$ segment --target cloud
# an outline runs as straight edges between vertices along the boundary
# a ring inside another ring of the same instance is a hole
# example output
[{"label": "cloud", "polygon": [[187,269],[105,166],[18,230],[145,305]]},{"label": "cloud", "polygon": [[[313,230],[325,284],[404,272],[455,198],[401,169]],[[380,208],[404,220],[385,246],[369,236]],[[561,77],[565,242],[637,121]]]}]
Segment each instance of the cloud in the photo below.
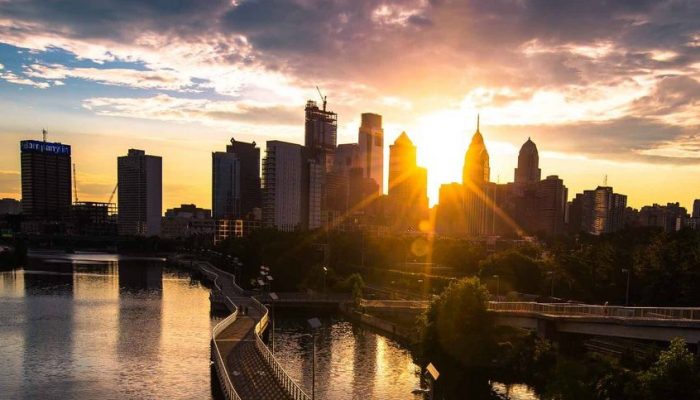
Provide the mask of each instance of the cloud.
[{"label": "cloud", "polygon": [[58,81],[68,78],[76,78],[95,81],[100,83],[146,89],[156,89],[178,91],[194,90],[194,84],[190,78],[170,70],[146,71],[122,68],[71,68],[56,64],[49,65],[33,64],[25,68],[24,74],[29,77]]},{"label": "cloud", "polygon": [[83,107],[100,115],[150,119],[181,122],[199,122],[211,124],[226,124],[233,122],[244,124],[287,125],[300,124],[302,121],[298,110],[280,105],[261,104],[248,101],[235,101],[177,98],[162,94],[146,98],[91,98],[83,101]]},{"label": "cloud", "polygon": [[19,193],[20,189],[20,173],[17,171],[0,171],[0,190],[5,193]]},{"label": "cloud", "polygon": [[4,65],[0,64],[0,79],[4,80],[11,83],[30,86],[41,89],[45,89],[51,86],[49,82],[42,82],[36,81],[26,78],[21,77],[10,71],[5,71]]},{"label": "cloud", "polygon": [[0,3],[0,41],[35,51],[60,48],[93,62],[135,62],[144,68],[81,68],[32,62],[21,72],[4,72],[0,78],[42,88],[74,77],[106,84],[162,91],[212,90],[218,95],[212,100],[177,98],[162,94],[141,98],[93,98],[84,100],[84,107],[100,115],[209,123],[297,124],[302,103],[318,84],[345,121],[355,120],[360,111],[381,112],[387,120],[409,125],[423,115],[456,108],[464,118],[478,111],[504,128],[498,132],[501,138],[513,138],[529,128],[551,135],[553,150],[666,162],[695,160],[693,149],[670,153],[664,146],[678,147],[695,133],[700,120],[697,104],[700,75],[700,2],[671,0],[573,1],[525,0],[460,1],[442,0],[335,0],[264,0],[212,1],[205,8],[198,2],[85,1],[54,2],[29,0]]}]

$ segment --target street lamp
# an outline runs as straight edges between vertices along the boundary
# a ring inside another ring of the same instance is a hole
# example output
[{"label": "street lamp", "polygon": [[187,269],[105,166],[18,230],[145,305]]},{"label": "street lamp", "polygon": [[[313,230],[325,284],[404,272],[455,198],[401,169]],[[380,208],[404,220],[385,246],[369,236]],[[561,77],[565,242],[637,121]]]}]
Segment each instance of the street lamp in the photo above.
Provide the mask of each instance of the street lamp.
[{"label": "street lamp", "polygon": [[547,275],[551,277],[551,283],[550,294],[550,298],[554,298],[554,273],[553,271],[549,271],[548,273],[547,271]]},{"label": "street lamp", "polygon": [[279,297],[276,293],[272,292],[269,295],[272,300],[271,304],[272,312],[272,323],[270,339],[271,345],[271,351],[273,355],[275,352],[275,303],[279,298]]},{"label": "street lamp", "polygon": [[493,279],[494,277],[497,281],[497,301],[500,301],[500,276],[498,275],[493,275]]},{"label": "street lamp", "polygon": [[307,320],[307,322],[312,332],[312,346],[313,350],[312,357],[312,400],[315,400],[315,381],[316,359],[316,332],[322,325],[318,318],[312,318]]},{"label": "street lamp", "polygon": [[323,266],[324,275],[323,276],[323,290],[324,296],[326,293],[326,277],[328,270],[329,269],[325,266]]},{"label": "street lamp", "polygon": [[625,306],[629,306],[629,301],[630,281],[630,269],[629,269],[626,268],[621,270],[622,272],[627,274],[626,290],[625,301]]}]

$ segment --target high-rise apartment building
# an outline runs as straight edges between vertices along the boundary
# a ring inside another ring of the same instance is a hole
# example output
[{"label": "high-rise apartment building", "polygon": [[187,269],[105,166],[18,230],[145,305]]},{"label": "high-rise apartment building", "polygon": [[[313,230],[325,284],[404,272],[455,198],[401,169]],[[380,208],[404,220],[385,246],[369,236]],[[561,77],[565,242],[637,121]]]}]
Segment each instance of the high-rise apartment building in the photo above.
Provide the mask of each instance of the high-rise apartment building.
[{"label": "high-rise apartment building", "polygon": [[71,152],[71,146],[59,143],[51,143],[43,141],[25,140],[20,142],[21,158],[21,173],[22,211],[26,219],[49,222],[54,221],[63,221],[69,217],[71,208],[72,195]]},{"label": "high-rise apartment building", "polygon": [[283,231],[290,231],[302,229],[314,229],[319,227],[321,223],[320,205],[321,201],[321,186],[320,182],[323,176],[323,169],[307,152],[305,148],[297,144],[278,141],[267,141],[266,155],[263,161],[263,223],[267,226]]},{"label": "high-rise apartment building", "polygon": [[227,146],[226,152],[212,152],[212,196],[213,218],[218,219],[234,219],[246,217],[256,208],[261,207],[262,200],[260,180],[260,151],[255,142],[250,143],[242,142],[231,139],[231,144]]},{"label": "high-rise apartment building", "polygon": [[569,218],[568,225],[571,232],[577,232],[582,231],[597,235],[614,232],[623,228],[625,223],[625,212],[627,200],[626,195],[614,193],[612,187],[603,186],[599,186],[594,190],[587,190],[582,193],[576,195],[569,206]]},{"label": "high-rise apartment building", "polygon": [[160,234],[162,209],[162,158],[158,156],[146,155],[144,150],[129,149],[128,155],[118,157],[118,220],[119,234],[124,235],[155,236]]},{"label": "high-rise apartment building", "polygon": [[360,162],[359,166],[363,171],[364,177],[374,180],[378,189],[377,195],[382,195],[384,187],[384,152],[383,148],[384,138],[384,132],[382,126],[382,116],[377,114],[369,113],[363,113],[361,116],[361,125],[359,129],[358,140],[359,154]]},{"label": "high-rise apartment building", "polygon": [[650,206],[645,206],[640,209],[637,218],[637,225],[647,227],[660,227],[666,232],[674,232],[680,230],[687,225],[688,215],[686,208],[682,207],[677,203],[669,203],[665,206],[657,204]]}]

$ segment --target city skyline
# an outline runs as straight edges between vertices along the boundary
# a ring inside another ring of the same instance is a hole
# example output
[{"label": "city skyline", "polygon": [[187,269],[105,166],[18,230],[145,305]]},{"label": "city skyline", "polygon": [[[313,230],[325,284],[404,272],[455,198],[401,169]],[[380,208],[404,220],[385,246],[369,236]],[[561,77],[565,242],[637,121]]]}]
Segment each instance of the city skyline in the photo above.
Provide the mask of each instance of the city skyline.
[{"label": "city skyline", "polygon": [[[502,183],[514,182],[518,165],[518,153],[522,144],[527,143],[538,143],[529,136],[524,141],[519,143],[494,142],[495,146],[490,146],[488,135],[484,133],[484,144],[489,154],[493,153],[491,148],[496,147],[496,153],[499,157],[491,157],[491,172],[489,182]],[[163,179],[164,184],[163,195],[163,210],[176,207],[183,204],[195,204],[211,208],[213,207],[211,179],[213,179],[211,165],[211,158],[208,159],[209,164],[203,167],[209,172],[208,181],[197,186],[204,191],[205,199],[197,191],[195,197],[189,192],[185,194],[171,193],[174,186],[170,185],[170,193],[165,183],[169,181],[166,168],[168,160],[164,156]],[[628,205],[638,208],[648,205],[678,202],[689,210],[693,210],[693,204],[698,194],[691,190],[686,195],[675,198],[669,195],[665,197],[656,192],[648,193],[648,187],[644,186],[645,191],[640,192],[648,194],[642,198],[648,198],[649,202],[635,199],[633,195],[627,195],[632,198]],[[90,191],[94,184],[88,183],[86,191],[83,179],[85,175],[94,176],[94,174],[83,174],[79,166],[76,175],[78,180],[77,185],[82,200],[89,201],[106,201],[114,187],[108,183],[100,184],[97,192]],[[435,182],[430,180],[436,175],[426,166],[428,176],[428,196],[430,208],[439,204],[439,192],[441,184],[462,183],[463,179],[463,160],[459,160],[460,166],[451,171],[451,176],[457,174],[453,180]],[[580,188],[573,186],[573,190],[569,191],[568,201],[574,200],[576,192],[581,192],[597,186],[614,186],[617,191],[631,193],[631,191],[623,189],[633,182],[621,182],[617,184],[613,181],[616,172],[599,176],[600,180],[582,184]],[[569,184],[564,174],[547,168],[547,161],[560,161],[568,159],[546,150],[539,153],[544,155],[540,157],[540,168],[543,177],[547,175],[557,175]],[[14,198],[21,200],[21,191],[19,187],[17,193],[7,192],[0,192],[0,198]],[[385,162],[384,169],[384,193],[386,196],[388,189],[388,181],[389,165]],[[389,146],[385,141],[384,146],[384,159],[389,160]],[[68,144],[76,148],[72,144],[55,140],[55,136],[47,132],[52,139],[48,142]],[[76,158],[80,160],[79,149],[75,149],[72,157],[77,166]],[[421,164],[421,152],[420,148],[416,143],[418,164]],[[595,162],[600,162],[607,165],[615,165],[614,162],[598,160],[585,160]],[[292,139],[287,142],[303,146],[303,140],[296,140]],[[20,141],[25,140],[41,141],[33,136],[22,137]],[[267,141],[259,144],[262,154],[266,151]],[[119,150],[114,149],[114,159],[120,156]],[[465,142],[470,142],[473,134],[469,133]],[[0,180],[0,191],[3,188],[2,184],[6,184],[5,180]],[[354,143],[348,141],[337,145],[349,145]],[[357,133],[355,133],[354,144],[358,143]],[[116,169],[114,169],[114,183],[117,179]],[[493,164],[498,166],[499,170],[494,170]],[[192,169],[201,169],[189,164]],[[210,149],[208,155],[217,149]],[[16,149],[11,155],[18,155]],[[466,154],[467,145],[462,154]],[[635,164],[630,164],[629,168],[633,168]],[[195,155],[190,152],[187,157]],[[280,141],[274,138],[269,141]],[[542,160],[546,161],[543,168]],[[18,171],[17,179],[21,178]],[[431,164],[428,159],[425,164]],[[480,116],[477,115],[477,124]],[[230,144],[231,138],[227,138]],[[103,194],[100,190],[106,190]],[[135,144],[140,141],[134,140]],[[255,138],[250,141],[255,142]]]},{"label": "city skyline", "polygon": [[[279,4],[243,1],[213,4],[209,7],[140,4],[106,7],[113,17],[108,23],[70,8],[42,2],[3,3],[0,10],[7,18],[0,21],[0,136],[0,197],[19,198],[19,157],[15,150],[20,139],[37,139],[42,128],[49,129],[49,140],[73,145],[81,198],[105,202],[116,182],[116,170],[104,161],[135,147],[164,156],[164,208],[191,202],[211,208],[209,154],[233,137],[251,143],[278,139],[303,144],[304,104],[308,99],[320,103],[317,85],[327,97],[329,108],[338,113],[338,143],[355,142],[364,111],[383,115],[385,160],[391,143],[405,130],[418,148],[418,163],[428,169],[430,204],[437,202],[440,183],[460,182],[462,158],[469,142],[478,111],[491,160],[492,181],[510,182],[520,146],[528,136],[539,145],[542,176],[558,174],[574,194],[603,183],[606,174],[610,185],[629,196],[631,206],[678,201],[690,209],[700,173],[697,132],[698,66],[696,21],[700,6],[694,3],[656,2],[572,4],[521,2],[512,10],[509,3],[349,2],[322,8],[294,2]],[[584,20],[591,29],[572,29],[568,17]],[[328,22],[312,26],[296,17]],[[383,40],[354,40],[358,36]]]}]

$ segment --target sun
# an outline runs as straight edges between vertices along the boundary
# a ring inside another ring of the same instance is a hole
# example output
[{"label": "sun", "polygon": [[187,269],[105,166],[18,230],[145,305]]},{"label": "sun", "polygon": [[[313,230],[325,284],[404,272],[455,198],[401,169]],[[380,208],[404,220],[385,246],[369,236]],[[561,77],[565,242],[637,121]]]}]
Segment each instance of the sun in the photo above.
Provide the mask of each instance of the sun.
[{"label": "sun", "polygon": [[[418,165],[428,169],[428,195],[431,205],[437,204],[439,200],[439,189],[442,184],[454,182],[462,183],[462,171],[464,164],[464,156],[476,128],[476,113],[467,113],[460,109],[440,111],[418,117],[415,123],[410,126],[388,125],[385,130],[391,135],[387,144],[386,157],[388,157],[388,144],[392,143],[401,131],[405,130],[418,149]],[[517,150],[514,144],[490,139],[488,132],[488,125],[482,125],[481,130],[485,137],[486,145],[491,161],[492,181],[504,183],[512,178],[512,169],[516,165],[514,160],[517,155]]]}]

